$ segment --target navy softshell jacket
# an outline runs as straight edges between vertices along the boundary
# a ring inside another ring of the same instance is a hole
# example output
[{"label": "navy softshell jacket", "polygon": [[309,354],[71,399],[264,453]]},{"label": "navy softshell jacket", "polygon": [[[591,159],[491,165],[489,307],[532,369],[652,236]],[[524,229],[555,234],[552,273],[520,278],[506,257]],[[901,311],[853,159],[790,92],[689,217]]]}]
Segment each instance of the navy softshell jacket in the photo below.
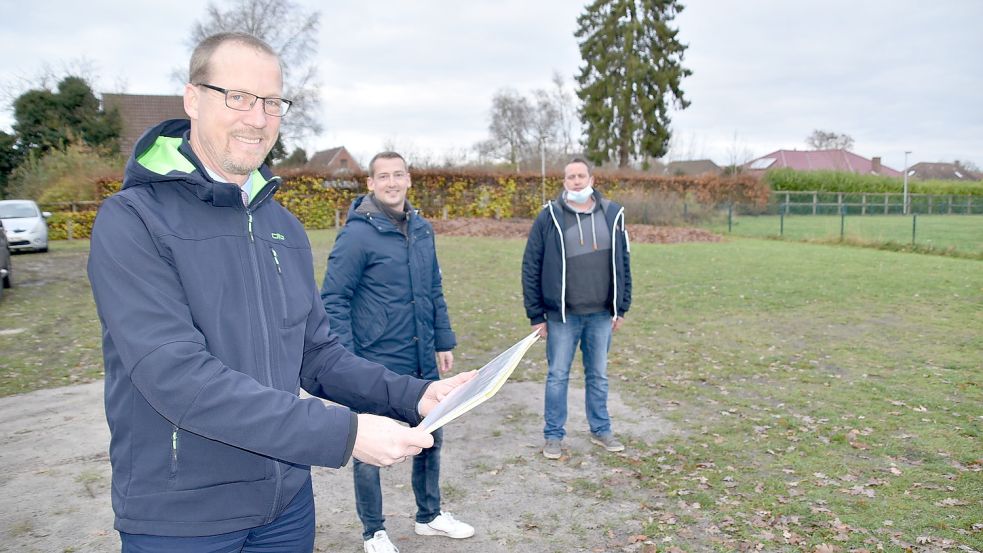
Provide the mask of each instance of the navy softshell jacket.
[{"label": "navy softshell jacket", "polygon": [[[272,522],[309,477],[309,465],[340,467],[350,456],[358,423],[350,408],[418,423],[417,404],[428,382],[396,374],[349,353],[331,332],[317,292],[310,245],[301,223],[273,199],[280,182],[264,167],[252,174],[256,192],[248,207],[243,206],[238,185],[211,181],[187,143],[189,121],[176,120],[163,123],[144,134],[128,164],[122,190],[103,202],[93,228],[88,270],[103,332],[106,413],[111,432],[112,498],[118,531],[176,536],[215,535]],[[342,404],[328,407],[317,398],[299,399],[299,389]]]}]

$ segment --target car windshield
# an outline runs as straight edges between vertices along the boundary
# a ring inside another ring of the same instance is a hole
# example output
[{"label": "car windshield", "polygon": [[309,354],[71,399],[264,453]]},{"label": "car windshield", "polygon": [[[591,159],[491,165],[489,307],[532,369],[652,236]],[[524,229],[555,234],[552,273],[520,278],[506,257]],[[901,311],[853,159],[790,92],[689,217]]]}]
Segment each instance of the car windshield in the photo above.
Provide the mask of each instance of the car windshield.
[{"label": "car windshield", "polygon": [[37,211],[31,204],[15,203],[9,204],[0,204],[0,218],[8,219],[13,218],[24,218],[37,217],[38,215]]}]

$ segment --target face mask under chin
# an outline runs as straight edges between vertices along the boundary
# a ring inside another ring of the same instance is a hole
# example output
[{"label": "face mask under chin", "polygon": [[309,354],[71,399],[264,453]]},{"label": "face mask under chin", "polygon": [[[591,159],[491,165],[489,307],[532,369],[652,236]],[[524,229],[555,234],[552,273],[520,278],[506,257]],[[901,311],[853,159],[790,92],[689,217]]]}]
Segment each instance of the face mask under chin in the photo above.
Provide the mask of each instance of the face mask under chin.
[{"label": "face mask under chin", "polygon": [[566,191],[566,199],[571,202],[578,203],[584,203],[592,196],[593,192],[593,188],[589,186],[579,191]]}]

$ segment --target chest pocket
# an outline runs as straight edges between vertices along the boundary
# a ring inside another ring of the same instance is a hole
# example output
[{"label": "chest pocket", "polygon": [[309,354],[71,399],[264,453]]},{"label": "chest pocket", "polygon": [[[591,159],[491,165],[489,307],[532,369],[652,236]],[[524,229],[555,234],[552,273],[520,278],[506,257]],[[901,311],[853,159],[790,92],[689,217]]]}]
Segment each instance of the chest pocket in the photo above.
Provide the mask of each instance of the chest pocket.
[{"label": "chest pocket", "polygon": [[267,263],[272,264],[272,272],[274,304],[279,310],[280,323],[282,328],[290,328],[299,325],[307,320],[312,304],[311,285],[305,286],[305,276],[297,260],[299,256],[290,248],[280,245],[265,245],[269,252]]}]

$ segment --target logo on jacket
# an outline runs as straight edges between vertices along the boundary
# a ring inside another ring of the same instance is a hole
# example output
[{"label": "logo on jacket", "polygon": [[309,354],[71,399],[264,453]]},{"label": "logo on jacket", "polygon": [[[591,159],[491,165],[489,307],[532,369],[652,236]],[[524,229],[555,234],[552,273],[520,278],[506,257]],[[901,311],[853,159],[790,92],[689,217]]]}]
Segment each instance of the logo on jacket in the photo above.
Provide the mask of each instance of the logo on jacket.
[{"label": "logo on jacket", "polygon": [[272,239],[277,240],[285,240],[285,236],[281,233],[273,232],[271,235]]}]

